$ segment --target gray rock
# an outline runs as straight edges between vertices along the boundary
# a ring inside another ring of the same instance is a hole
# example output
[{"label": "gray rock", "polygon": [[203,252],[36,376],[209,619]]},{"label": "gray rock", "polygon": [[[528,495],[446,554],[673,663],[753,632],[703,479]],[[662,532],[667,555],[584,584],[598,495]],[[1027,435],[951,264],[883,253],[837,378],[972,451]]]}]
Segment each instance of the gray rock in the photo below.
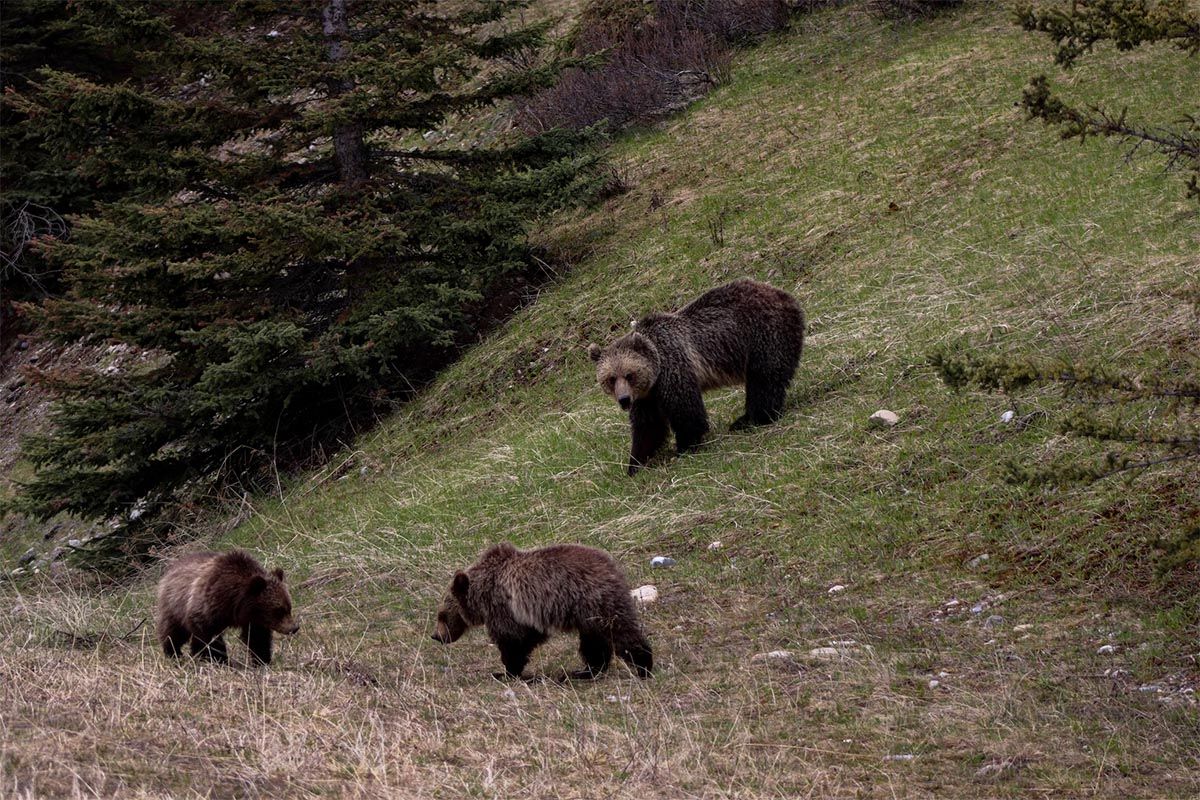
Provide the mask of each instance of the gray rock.
[{"label": "gray rock", "polygon": [[880,409],[871,415],[868,420],[868,425],[875,428],[890,428],[895,426],[899,422],[899,418],[896,413],[886,409]]},{"label": "gray rock", "polygon": [[1006,622],[1005,618],[1000,615],[991,615],[984,621],[984,627],[989,629],[1003,626]]},{"label": "gray rock", "polygon": [[666,568],[674,566],[676,563],[676,559],[666,556],[656,556],[650,559],[650,566],[654,568]]},{"label": "gray rock", "polygon": [[18,565],[23,566],[29,563],[35,559],[37,555],[35,548],[30,548],[18,558]]},{"label": "gray rock", "polygon": [[1110,644],[1106,644],[1098,648],[1096,652],[1099,655],[1110,655],[1115,654],[1116,650],[1116,646]]},{"label": "gray rock", "polygon": [[77,538],[73,538],[68,540],[67,544],[70,548],[77,549],[81,548],[83,544],[82,540]]},{"label": "gray rock", "polygon": [[990,555],[987,553],[983,553],[970,560],[968,563],[968,567],[973,568],[977,568],[990,560]]}]

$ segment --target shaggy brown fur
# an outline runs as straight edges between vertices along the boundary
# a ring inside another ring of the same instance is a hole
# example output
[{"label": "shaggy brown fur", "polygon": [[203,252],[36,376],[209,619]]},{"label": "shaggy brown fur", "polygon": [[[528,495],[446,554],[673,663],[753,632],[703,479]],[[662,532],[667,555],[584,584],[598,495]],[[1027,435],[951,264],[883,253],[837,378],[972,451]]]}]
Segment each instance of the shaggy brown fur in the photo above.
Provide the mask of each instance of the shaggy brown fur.
[{"label": "shaggy brown fur", "polygon": [[708,291],[675,313],[656,313],[637,321],[634,331],[603,348],[592,343],[588,352],[597,365],[597,378],[604,391],[630,413],[632,444],[628,471],[631,476],[659,450],[673,428],[679,454],[698,447],[710,428],[701,393],[714,388],[743,384],[746,388],[745,413],[731,426],[735,429],[774,422],[781,416],[787,388],[795,372],[803,348],[805,317],[797,301],[789,293],[746,277]]},{"label": "shaggy brown fur", "polygon": [[223,632],[227,627],[241,627],[241,637],[249,649],[254,664],[269,664],[271,660],[272,630],[286,635],[297,633],[299,626],[292,616],[292,606],[282,570],[276,569],[269,573],[254,559],[243,551],[235,550],[223,553],[196,553],[183,556],[171,564],[159,582],[157,600],[157,634],[165,655],[178,657],[185,642],[190,644],[193,656],[228,663],[228,657]]},{"label": "shaggy brown fur", "polygon": [[627,581],[617,563],[604,551],[576,544],[557,545],[522,552],[506,542],[488,548],[473,566],[457,573],[439,610],[433,639],[449,645],[471,627],[484,624],[492,641],[497,645],[508,677],[520,677],[532,651],[555,631],[579,633],[579,651],[586,667],[571,674],[576,678],[595,678],[608,667],[614,651],[642,677],[650,676],[653,664],[651,648],[642,631]]}]

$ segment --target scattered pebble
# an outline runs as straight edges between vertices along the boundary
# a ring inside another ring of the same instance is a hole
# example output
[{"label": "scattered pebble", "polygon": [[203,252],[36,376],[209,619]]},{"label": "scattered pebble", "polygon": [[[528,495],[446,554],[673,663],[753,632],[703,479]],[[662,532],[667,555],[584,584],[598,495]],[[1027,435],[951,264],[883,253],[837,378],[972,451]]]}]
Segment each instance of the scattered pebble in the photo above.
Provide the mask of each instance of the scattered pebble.
[{"label": "scattered pebble", "polygon": [[813,659],[827,661],[844,660],[871,653],[873,649],[868,645],[852,644],[814,648],[808,651],[808,657]]},{"label": "scattered pebble", "polygon": [[630,593],[637,604],[644,605],[648,605],[658,601],[659,593],[655,586],[651,585],[643,585],[631,590]]},{"label": "scattered pebble", "polygon": [[676,559],[666,556],[656,556],[650,559],[650,566],[656,568],[665,568],[673,566],[676,564]]},{"label": "scattered pebble", "polygon": [[751,658],[751,663],[759,663],[769,661],[794,661],[795,655],[792,651],[786,650],[776,650],[758,654]]},{"label": "scattered pebble", "polygon": [[981,614],[984,609],[984,604],[980,603],[971,606],[970,610],[972,614]]},{"label": "scattered pebble", "polygon": [[1000,416],[1000,421],[1005,424],[1009,423],[1013,420],[1015,416],[1015,412],[1012,410],[1005,410]]},{"label": "scattered pebble", "polygon": [[1000,615],[991,615],[985,620],[984,625],[985,628],[996,628],[1004,625],[1006,621],[1004,617]]},{"label": "scattered pebble", "polygon": [[973,568],[977,568],[990,560],[990,555],[987,553],[983,553],[970,560],[968,563],[968,567]]},{"label": "scattered pebble", "polygon": [[955,608],[961,604],[958,599],[952,599],[943,604],[947,608]]},{"label": "scattered pebble", "polygon": [[505,699],[509,699],[516,700],[516,694],[511,687],[506,687],[502,693],[502,695]]},{"label": "scattered pebble", "polygon": [[1116,646],[1109,644],[1107,644],[1100,647],[1096,651],[1098,655],[1113,655],[1116,651]]},{"label": "scattered pebble", "polygon": [[893,427],[899,422],[899,418],[897,414],[887,409],[881,409],[873,413],[869,418],[868,423],[871,427],[880,428],[888,428]]},{"label": "scattered pebble", "polygon": [[618,703],[629,700],[628,696],[606,695],[605,701],[611,703]]},{"label": "scattered pebble", "polygon": [[931,689],[937,689],[940,685],[940,681],[936,679],[930,679],[927,686]]},{"label": "scattered pebble", "polygon": [[939,671],[938,676],[940,678],[944,678],[949,677],[951,673],[950,673],[946,671]]},{"label": "scattered pebble", "polygon": [[1035,626],[1031,624],[1019,624],[1013,627],[1014,632],[1023,632],[1031,630]]},{"label": "scattered pebble", "polygon": [[22,566],[28,564],[36,558],[37,553],[34,548],[29,548],[24,554],[19,557],[18,564]]},{"label": "scattered pebble", "polygon": [[706,548],[710,551],[715,551],[719,550],[723,547],[723,543],[719,540],[717,540],[710,543]]},{"label": "scattered pebble", "polygon": [[67,543],[69,547],[73,549],[77,549],[81,548],[83,543],[79,538],[73,538],[69,539]]},{"label": "scattered pebble", "polygon": [[910,753],[905,753],[903,754],[893,754],[884,756],[883,760],[887,761],[904,762],[915,760],[915,755]]},{"label": "scattered pebble", "polygon": [[828,589],[828,594],[837,594],[845,591],[846,586],[841,584],[835,584]]}]

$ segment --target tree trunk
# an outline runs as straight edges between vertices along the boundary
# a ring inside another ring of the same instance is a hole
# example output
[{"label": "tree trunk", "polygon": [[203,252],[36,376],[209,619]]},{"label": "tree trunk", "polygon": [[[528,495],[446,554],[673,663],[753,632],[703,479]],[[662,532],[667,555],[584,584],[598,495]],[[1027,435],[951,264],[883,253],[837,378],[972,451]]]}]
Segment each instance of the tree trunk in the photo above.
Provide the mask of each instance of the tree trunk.
[{"label": "tree trunk", "polygon": [[[355,123],[347,123],[334,128],[333,139],[335,159],[342,184],[353,186],[365,182],[368,176],[368,164],[361,126]],[[328,43],[327,50],[329,61],[335,64],[346,59],[349,53],[346,0],[331,0],[322,13],[324,37]],[[354,87],[350,80],[331,79],[328,83],[329,95],[336,98]]]}]

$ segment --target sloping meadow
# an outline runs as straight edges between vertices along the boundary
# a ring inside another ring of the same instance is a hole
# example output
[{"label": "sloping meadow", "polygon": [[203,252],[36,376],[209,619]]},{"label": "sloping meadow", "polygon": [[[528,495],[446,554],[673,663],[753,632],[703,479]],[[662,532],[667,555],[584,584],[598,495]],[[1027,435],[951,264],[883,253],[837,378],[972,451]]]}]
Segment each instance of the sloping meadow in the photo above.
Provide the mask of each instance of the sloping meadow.
[{"label": "sloping meadow", "polygon": [[[1009,796],[1190,797],[1199,791],[1195,576],[1156,573],[1154,541],[1195,517],[1200,480],[1181,467],[1054,492],[1032,492],[1003,483],[1006,460],[1040,461],[1079,446],[1055,433],[1067,401],[1050,392],[1015,398],[948,391],[926,364],[931,349],[950,343],[1152,365],[1199,347],[1195,313],[1172,295],[1200,278],[1200,225],[1177,180],[1151,158],[1123,159],[1113,143],[1062,144],[1013,108],[1030,73],[1053,69],[1047,43],[1017,31],[1002,11],[981,2],[929,23],[881,24],[855,4],[798,18],[791,31],[735,56],[729,82],[675,121],[620,141],[611,155],[631,189],[600,208],[559,220],[538,235],[571,269],[505,328],[477,346],[407,409],[320,472],[284,485],[239,527],[204,544],[245,547],[287,571],[303,631],[278,643],[276,663],[266,671],[166,663],[151,638],[154,572],[120,587],[4,587],[13,610],[0,624],[0,786],[17,796],[706,797],[1004,797]],[[782,422],[753,432],[726,433],[743,402],[739,389],[707,396],[716,434],[702,451],[626,477],[627,419],[595,386],[585,346],[620,334],[642,312],[677,306],[713,284],[748,274],[795,292],[810,316],[809,338]],[[661,597],[644,611],[658,669],[644,682],[619,667],[594,684],[561,679],[578,658],[567,635],[535,652],[532,683],[497,683],[498,655],[479,631],[448,647],[430,640],[434,610],[454,571],[501,539],[523,546],[578,541],[610,550],[637,584],[654,583]],[[1098,101],[1119,87],[1132,112],[1169,117],[1196,77],[1194,61],[1160,49],[1097,55],[1065,80]],[[897,412],[895,428],[871,429],[866,419],[880,407]],[[648,566],[656,554],[677,560],[670,570]]]}]

